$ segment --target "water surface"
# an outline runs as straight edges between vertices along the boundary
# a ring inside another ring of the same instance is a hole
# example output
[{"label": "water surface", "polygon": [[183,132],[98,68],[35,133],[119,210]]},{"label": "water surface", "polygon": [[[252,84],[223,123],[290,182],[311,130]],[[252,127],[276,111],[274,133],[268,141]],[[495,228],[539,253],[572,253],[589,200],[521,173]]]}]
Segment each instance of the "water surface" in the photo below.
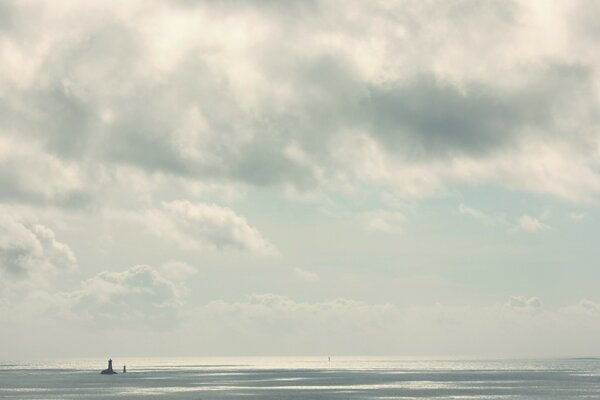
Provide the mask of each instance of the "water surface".
[{"label": "water surface", "polygon": [[121,371],[123,363],[127,364],[128,373],[109,376],[100,375],[99,371],[106,368],[106,360],[94,359],[62,360],[32,362],[0,361],[0,398],[27,399],[138,399],[147,398],[176,399],[330,399],[583,399],[600,399],[600,359],[502,360],[429,360],[382,358],[332,358],[331,362],[324,358],[164,358],[144,359],[140,358],[114,359],[115,370]]}]

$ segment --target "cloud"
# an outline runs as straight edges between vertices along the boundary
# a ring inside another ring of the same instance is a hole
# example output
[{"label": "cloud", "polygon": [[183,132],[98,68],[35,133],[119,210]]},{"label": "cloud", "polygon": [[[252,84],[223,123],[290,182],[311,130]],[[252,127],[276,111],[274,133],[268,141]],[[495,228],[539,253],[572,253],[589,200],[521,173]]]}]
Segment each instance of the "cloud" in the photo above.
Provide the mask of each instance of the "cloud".
[{"label": "cloud", "polygon": [[11,216],[10,211],[4,210],[0,219],[0,275],[3,281],[23,281],[38,285],[45,286],[56,272],[72,270],[77,264],[76,257],[69,246],[57,240],[53,231],[46,226],[17,217]]},{"label": "cloud", "polygon": [[[295,225],[287,238],[276,238],[271,225],[276,215],[255,204],[311,200],[299,218],[326,209],[337,216],[352,208],[350,219],[371,231],[397,235],[408,227],[405,206],[435,195],[445,200],[493,187],[502,203],[507,192],[536,193],[528,200],[596,204],[600,194],[600,140],[598,31],[590,1],[539,3],[526,1],[302,1],[115,1],[60,2],[0,1],[0,203],[27,206],[37,218],[13,218],[8,210],[0,215],[0,285],[8,308],[34,287],[48,299],[53,277],[77,264],[73,252],[64,242],[52,218],[82,237],[71,244],[81,259],[92,259],[84,285],[71,292],[66,287],[77,274],[60,282],[66,313],[80,319],[128,322],[121,310],[134,314],[131,320],[170,320],[178,314],[186,283],[204,262],[224,264],[229,254],[211,254],[188,265],[174,260],[156,268],[138,267],[96,275],[95,265],[121,265],[120,258],[166,256],[151,238],[130,233],[142,224],[174,251],[204,249],[244,254],[275,254],[279,248],[318,259],[331,259],[331,246],[324,245],[309,254],[298,247],[312,230]],[[434,349],[451,352],[486,345],[493,349],[514,339],[516,350],[526,350],[531,337],[542,336],[545,328],[573,338],[577,327],[594,327],[595,304],[591,299],[563,310],[550,310],[530,298],[516,298],[495,305],[402,307],[359,300],[300,300],[278,295],[257,295],[250,300],[216,301],[200,310],[220,337],[231,333],[218,330],[231,323],[243,343],[278,344],[281,349],[310,348],[321,336],[330,341],[321,347],[367,351],[372,342],[384,353]],[[466,199],[457,212],[491,226],[539,233],[551,229],[552,221],[544,216],[516,215],[511,219],[469,206]],[[320,278],[316,273],[299,268],[286,271],[295,279],[313,282]],[[320,220],[326,234],[336,221]],[[287,265],[314,265],[288,259]],[[430,243],[416,231],[418,242]],[[356,244],[355,232],[345,238]],[[482,246],[485,253],[499,246]]]},{"label": "cloud", "polygon": [[174,242],[184,248],[211,248],[217,250],[232,250],[262,254],[275,254],[275,247],[266,240],[256,228],[252,227],[244,217],[240,216],[230,209],[212,204],[195,203],[185,200],[178,201],[162,202],[162,209],[153,209],[140,216],[151,232]]},{"label": "cloud", "polygon": [[[372,120],[369,131],[387,147],[415,158],[441,157],[467,155],[480,155],[501,150],[507,146],[516,142],[518,135],[532,129],[552,128],[553,119],[557,117],[553,112],[556,108],[567,106],[567,99],[579,94],[587,79],[587,71],[579,66],[551,65],[541,72],[542,82],[534,78],[523,86],[512,89],[497,87],[491,82],[480,83],[467,80],[458,85],[432,75],[416,76],[403,81],[372,88],[366,106],[367,118]],[[552,84],[550,79],[556,79]]]},{"label": "cloud", "polygon": [[[596,336],[600,329],[598,304],[586,300],[574,306],[555,309],[545,308],[538,297],[511,296],[505,304],[476,304],[460,306],[437,304],[406,307],[392,304],[379,304],[347,299],[337,299],[312,302],[298,301],[286,296],[274,294],[255,294],[243,301],[229,302],[223,300],[213,301],[195,310],[194,314],[202,324],[202,331],[207,343],[217,343],[216,338],[225,339],[230,347],[220,350],[232,354],[393,354],[420,355],[427,354],[446,355],[531,356],[552,354],[558,356],[586,354],[598,348]],[[565,337],[578,337],[578,341],[564,341]]]},{"label": "cloud", "polygon": [[[585,356],[598,350],[597,338],[600,331],[600,304],[590,300],[582,300],[575,304],[557,308],[545,307],[537,297],[511,296],[505,302],[456,305],[438,303],[408,306],[340,298],[307,301],[272,293],[255,294],[239,300],[214,300],[200,306],[185,304],[187,290],[183,283],[174,283],[157,270],[146,266],[137,266],[120,272],[104,272],[83,282],[79,290],[61,293],[46,299],[44,313],[34,320],[36,326],[56,327],[57,319],[65,330],[63,339],[70,340],[82,351],[89,348],[89,340],[80,341],[80,334],[93,338],[102,349],[118,348],[126,351],[133,348],[137,351],[165,351],[188,353],[202,337],[202,348],[211,355],[340,355],[386,354],[496,357]],[[168,330],[169,337],[178,339],[156,348],[156,342],[164,339],[164,330]]]},{"label": "cloud", "polygon": [[[518,218],[516,226],[511,226],[512,224],[508,222],[504,216],[495,216],[487,214],[477,209],[460,204],[458,207],[459,214],[466,215],[479,221],[483,224],[489,226],[503,226],[509,228],[508,230],[513,232],[519,230],[530,232],[537,232],[551,229],[551,227],[538,219],[525,214]],[[543,215],[544,219],[548,215]]]},{"label": "cloud", "polygon": [[[265,334],[271,339],[280,335],[285,335],[287,341],[291,338],[306,335],[313,337],[318,334],[330,334],[334,332],[341,333],[350,330],[355,332],[362,331],[370,331],[375,327],[380,326],[386,317],[390,316],[389,311],[394,307],[390,305],[373,305],[363,302],[340,298],[319,303],[298,302],[286,296],[274,294],[254,294],[245,301],[231,303],[223,301],[212,301],[202,308],[201,312],[211,320],[230,328],[236,333],[246,331],[255,336]],[[231,319],[234,314],[237,318]],[[331,341],[325,339],[324,343]]]},{"label": "cloud", "polygon": [[375,232],[381,232],[389,234],[398,234],[403,232],[403,228],[407,218],[402,213],[395,211],[377,210],[375,211],[367,212],[363,213],[363,217],[367,230]]},{"label": "cloud", "polygon": [[530,312],[534,312],[538,311],[542,309],[542,304],[539,298],[535,297],[517,296],[511,296],[506,304],[506,308],[507,307],[514,310]]},{"label": "cloud", "polygon": [[571,306],[564,307],[560,309],[560,312],[567,314],[589,316],[600,317],[600,304],[590,300],[583,299],[575,305]]},{"label": "cloud", "polygon": [[485,225],[491,226],[495,226],[499,223],[498,219],[491,216],[481,211],[471,207],[469,207],[461,203],[459,206],[458,210],[461,215],[466,215],[471,217],[479,221]]},{"label": "cloud", "polygon": [[538,219],[532,217],[528,215],[522,215],[518,220],[518,228],[525,231],[530,232],[536,232],[551,229],[549,226],[543,223]]},{"label": "cloud", "polygon": [[171,260],[160,266],[160,273],[164,276],[175,281],[180,281],[185,279],[197,273],[197,270],[191,266],[185,263],[173,260]]},{"label": "cloud", "polygon": [[[4,177],[3,197],[74,202],[101,169],[126,165],[150,175],[158,172],[191,180],[293,191],[301,193],[383,183],[408,196],[429,196],[459,183],[492,183],[521,190],[539,192],[577,202],[593,200],[600,192],[597,156],[588,144],[597,142],[597,95],[593,90],[599,66],[587,42],[578,41],[579,24],[560,19],[562,4],[538,19],[539,11],[526,2],[454,2],[445,6],[427,2],[416,7],[385,2],[351,3],[341,9],[337,3],[313,2],[292,7],[306,18],[291,20],[288,8],[256,3],[234,6],[211,2],[157,2],[147,5],[110,2],[49,5],[42,2],[5,5],[2,20],[0,86],[7,95],[0,100],[0,127],[32,146],[34,154],[16,159],[0,151],[6,165],[16,165],[21,178]],[[358,135],[367,148],[351,148]],[[288,37],[284,46],[277,38]],[[1,141],[13,140],[2,134]]]},{"label": "cloud", "polygon": [[154,268],[144,265],[137,265],[128,269],[118,272],[105,271],[81,283],[81,287],[76,291],[58,293],[54,298],[54,304],[62,317],[78,322],[111,329],[127,328],[139,324],[150,324],[163,329],[170,329],[169,324],[175,323],[177,318],[177,310],[182,304],[186,294],[185,287],[166,278]]},{"label": "cloud", "polygon": [[318,282],[320,279],[319,275],[313,272],[309,271],[299,268],[294,268],[294,275],[299,279],[308,282]]},{"label": "cloud", "polygon": [[568,214],[569,218],[575,221],[579,221],[583,220],[586,216],[586,213],[578,212],[573,212]]},{"label": "cloud", "polygon": [[[459,209],[460,214],[469,216],[488,226],[503,226],[509,229],[507,230],[511,232],[520,230],[532,233],[551,229],[551,227],[538,219],[525,214],[518,218],[516,226],[507,221],[505,216],[495,216],[487,214],[479,210],[460,204]],[[547,210],[541,218],[548,218]]]},{"label": "cloud", "polygon": [[0,200],[7,201],[13,201],[69,205],[85,203],[87,198],[83,175],[78,165],[64,160],[44,150],[34,141],[27,141],[17,137],[0,135]]}]

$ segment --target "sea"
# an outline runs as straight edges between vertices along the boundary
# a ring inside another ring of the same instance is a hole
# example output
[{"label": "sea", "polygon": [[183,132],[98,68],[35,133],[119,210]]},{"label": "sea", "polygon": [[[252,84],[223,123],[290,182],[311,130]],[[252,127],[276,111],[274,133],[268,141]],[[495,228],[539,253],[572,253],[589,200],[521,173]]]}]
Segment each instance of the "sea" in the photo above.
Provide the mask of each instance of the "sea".
[{"label": "sea", "polygon": [[[600,358],[547,359],[533,360],[414,359],[371,357],[201,358],[140,358],[114,357],[114,365],[117,375],[102,375],[98,373],[107,366],[107,359],[48,360],[32,362],[0,361],[0,399],[144,399],[149,398],[172,399],[278,399],[282,400],[339,399],[572,399],[600,399]],[[127,364],[127,373],[122,373],[122,365]]]}]

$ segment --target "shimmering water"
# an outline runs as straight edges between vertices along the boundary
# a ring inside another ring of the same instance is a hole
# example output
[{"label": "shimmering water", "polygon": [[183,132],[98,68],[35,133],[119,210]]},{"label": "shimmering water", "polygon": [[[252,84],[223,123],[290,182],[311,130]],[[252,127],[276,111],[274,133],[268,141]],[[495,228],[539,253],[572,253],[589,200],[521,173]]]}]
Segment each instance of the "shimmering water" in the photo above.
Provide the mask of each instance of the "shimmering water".
[{"label": "shimmering water", "polygon": [[351,399],[600,399],[600,359],[506,360],[477,361],[473,360],[418,360],[333,357],[330,363],[326,358],[225,358],[217,359],[169,358],[143,359],[137,358],[113,359],[117,371],[126,363],[129,373],[110,376],[99,375],[99,371],[105,368],[106,360],[71,360],[36,362],[0,362],[0,398],[32,399],[138,399],[154,397],[169,399]]}]

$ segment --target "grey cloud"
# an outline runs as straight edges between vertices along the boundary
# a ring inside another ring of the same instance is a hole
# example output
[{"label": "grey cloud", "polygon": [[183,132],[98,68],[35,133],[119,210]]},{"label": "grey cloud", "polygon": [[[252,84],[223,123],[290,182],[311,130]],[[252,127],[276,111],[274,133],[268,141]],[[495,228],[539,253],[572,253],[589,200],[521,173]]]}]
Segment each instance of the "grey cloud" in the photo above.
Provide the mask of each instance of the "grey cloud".
[{"label": "grey cloud", "polygon": [[42,283],[52,274],[58,271],[73,269],[76,265],[77,261],[73,252],[67,245],[57,240],[52,230],[40,224],[29,223],[18,218],[6,214],[0,217],[0,274],[4,280],[23,280],[43,278]]},{"label": "grey cloud", "polygon": [[4,1],[0,1],[0,33],[10,30],[13,27],[15,15],[14,16],[15,12],[10,1],[6,0],[2,0]]},{"label": "grey cloud", "polygon": [[579,0],[569,3],[572,7],[567,15],[565,19],[569,24],[572,30],[578,33],[583,33],[583,36],[575,35],[570,39],[576,42],[585,39],[590,40],[593,44],[600,36],[600,28],[594,16],[600,12],[600,6],[596,1],[590,0]]},{"label": "grey cloud", "polygon": [[290,184],[301,190],[315,187],[319,183],[312,170],[296,163],[285,155],[283,151],[288,144],[284,141],[276,138],[273,144],[260,145],[262,143],[257,143],[247,147],[242,150],[243,155],[233,166],[232,176],[238,178],[240,181],[245,182],[258,186],[282,186],[286,184]]},{"label": "grey cloud", "polygon": [[[86,143],[89,138],[89,133],[92,127],[90,121],[91,117],[89,108],[74,96],[68,93],[68,87],[60,86],[51,87],[33,94],[29,98],[26,104],[28,116],[24,117],[32,125],[28,129],[48,141],[50,151],[71,158],[85,151]],[[42,117],[37,122],[31,113]]]},{"label": "grey cloud", "polygon": [[[298,143],[309,148],[312,154],[326,156],[323,129],[332,125],[322,114],[327,111],[318,111],[318,105],[306,101],[300,96],[299,106],[283,111],[277,110],[276,104],[268,105],[250,114],[236,98],[237,94],[227,82],[227,77],[216,72],[214,67],[207,64],[204,58],[210,56],[199,52],[186,57],[168,77],[168,84],[144,87],[140,94],[122,100],[121,104],[115,107],[114,120],[104,127],[110,139],[104,141],[105,157],[117,162],[134,164],[150,171],[159,170],[199,179],[243,182],[254,186],[281,187],[289,184],[301,189],[314,188],[318,183],[313,171],[284,155],[284,149],[292,143]],[[194,112],[200,117],[202,123],[184,123]],[[316,123],[320,125],[319,134],[315,136]],[[313,85],[318,85],[322,81],[315,81]],[[276,98],[268,100],[276,102]]]},{"label": "grey cloud", "polygon": [[[40,60],[31,59],[30,63],[34,65],[39,62],[32,84],[24,88],[13,88],[13,94],[3,103],[4,113],[9,116],[4,123],[5,128],[36,139],[44,143],[52,153],[68,158],[80,158],[93,155],[102,136],[100,116],[107,94],[114,95],[127,88],[128,80],[132,75],[139,48],[129,30],[114,22],[108,21],[106,16],[98,16],[98,20],[91,23],[88,29],[83,32],[78,28],[79,35],[67,36],[62,43],[53,43],[52,51]],[[25,54],[34,58],[37,54],[22,47],[29,45],[33,46],[42,38],[31,38],[23,39],[17,34],[11,37],[14,43],[26,40],[19,48]],[[107,25],[102,25],[99,21],[104,21]]]},{"label": "grey cloud", "polygon": [[[281,154],[287,140],[281,131],[292,122],[265,124],[262,116],[250,118],[240,107],[224,77],[205,61],[212,54],[197,50],[183,57],[174,70],[157,80],[146,70],[134,35],[128,28],[113,24],[81,40],[68,43],[46,62],[45,85],[27,91],[4,105],[5,113],[11,116],[9,128],[44,142],[49,151],[64,158],[77,158],[102,163],[118,163],[134,165],[150,172],[159,171],[207,180],[237,180],[260,186],[282,185],[288,182],[304,187],[313,185],[314,179],[310,173]],[[185,125],[185,119],[195,111],[203,120],[203,126]]]},{"label": "grey cloud", "polygon": [[[157,171],[201,181],[233,183],[240,182],[257,187],[294,188],[300,191],[318,190],[345,170],[332,159],[330,139],[359,131],[379,142],[389,155],[405,162],[427,163],[459,157],[479,159],[516,148],[525,139],[570,141],[583,148],[588,138],[577,126],[593,120],[596,104],[589,88],[594,75],[593,66],[540,57],[523,68],[525,79],[502,82],[497,76],[452,78],[434,71],[433,62],[440,49],[432,47],[427,59],[415,60],[415,68],[402,69],[398,63],[414,54],[414,48],[430,42],[429,14],[451,41],[461,40],[486,21],[511,32],[515,29],[519,8],[512,3],[463,1],[440,7],[428,3],[416,8],[389,10],[381,4],[353,3],[351,9],[359,13],[346,15],[333,25],[328,4],[291,4],[317,17],[292,29],[284,16],[289,8],[273,3],[238,8],[227,2],[187,4],[207,12],[230,14],[251,22],[263,22],[266,31],[248,36],[245,44],[224,42],[221,47],[215,38],[225,26],[207,24],[205,33],[177,40],[188,46],[162,66],[164,58],[145,19],[120,18],[101,10],[95,20],[83,5],[80,11],[87,25],[77,26],[73,34],[61,30],[42,59],[29,85],[10,84],[12,95],[0,99],[1,127],[41,144],[51,156],[83,166],[91,178],[102,165],[130,164],[151,174]],[[43,38],[14,32],[7,37],[19,50],[40,42]],[[371,66],[361,58],[350,44],[383,51]],[[292,144],[311,156],[305,164],[287,156],[284,150]],[[382,19],[382,32],[369,31],[368,17]],[[6,184],[5,198],[17,198],[18,188]],[[290,47],[272,38],[289,34]],[[85,193],[71,199],[71,204],[85,203]],[[373,35],[373,44],[361,39]],[[396,31],[405,31],[401,41]],[[461,20],[454,28],[449,21]],[[137,22],[146,29],[135,29]],[[164,12],[174,11],[167,5]]]},{"label": "grey cloud", "polygon": [[296,20],[299,15],[311,15],[318,7],[320,1],[314,0],[295,0],[284,2],[273,0],[246,1],[240,0],[180,0],[170,1],[168,0],[164,2],[169,5],[175,5],[188,8],[209,7],[216,11],[226,14],[233,12],[252,12],[258,10],[269,13],[276,17],[286,17],[292,20]]},{"label": "grey cloud", "polygon": [[415,158],[428,158],[447,155],[473,155],[478,156],[503,149],[513,144],[521,137],[529,134],[528,129],[542,130],[545,136],[563,134],[556,131],[555,121],[565,119],[572,111],[571,106],[581,106],[581,101],[578,97],[590,83],[590,72],[578,65],[549,65],[534,81],[513,89],[500,89],[484,83],[470,82],[462,88],[431,75],[421,75],[402,83],[373,87],[368,98],[364,102],[364,119],[369,122],[369,131],[387,146]]}]

